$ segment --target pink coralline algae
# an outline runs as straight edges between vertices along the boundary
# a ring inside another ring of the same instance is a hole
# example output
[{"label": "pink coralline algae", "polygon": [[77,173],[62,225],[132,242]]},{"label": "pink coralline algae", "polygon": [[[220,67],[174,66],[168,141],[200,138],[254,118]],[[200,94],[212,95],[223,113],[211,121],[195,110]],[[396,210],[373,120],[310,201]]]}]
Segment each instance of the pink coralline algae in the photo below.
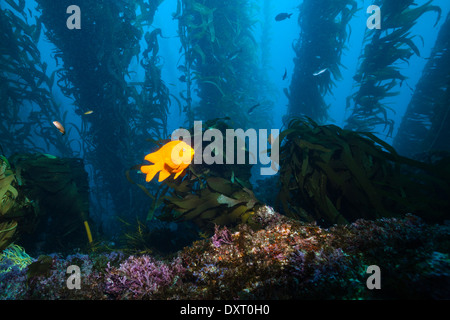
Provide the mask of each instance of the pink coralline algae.
[{"label": "pink coralline algae", "polygon": [[166,289],[176,285],[185,270],[178,259],[168,263],[158,261],[147,255],[142,256],[131,256],[117,267],[112,267],[108,264],[106,271],[106,292],[116,299],[148,299],[161,297],[161,292],[159,292],[161,288]]},{"label": "pink coralline algae", "polygon": [[[42,256],[33,264],[28,267],[27,274],[27,280],[25,284],[28,288],[27,293],[21,298],[28,299],[69,299],[73,300],[96,299],[96,300],[109,298],[105,295],[106,287],[106,283],[104,279],[104,270],[106,265],[106,261],[113,262],[119,261],[124,258],[121,253],[111,253],[99,255],[98,254],[92,255],[76,253],[65,258],[59,255],[55,254],[47,256]],[[81,290],[76,290],[70,289],[67,284],[68,275],[66,270],[72,265],[80,267],[81,281]]]},{"label": "pink coralline algae", "polygon": [[232,242],[232,236],[230,231],[225,227],[221,230],[216,224],[215,228],[215,232],[213,236],[211,238],[212,243],[215,247],[219,247],[223,244],[231,244]]},{"label": "pink coralline algae", "polygon": [[[197,241],[186,247],[169,259],[159,260],[149,255],[127,255],[116,253],[94,254],[77,254],[65,258],[55,255],[40,259],[28,267],[25,284],[18,289],[16,296],[11,292],[7,298],[28,299],[424,299],[450,299],[449,224],[431,225],[412,215],[372,221],[360,220],[348,225],[338,225],[325,229],[313,223],[300,222],[279,214],[269,207],[263,206],[253,215],[249,221],[234,228],[217,226],[211,238]],[[66,286],[66,267],[74,264],[80,266],[82,277],[81,290],[69,290]],[[366,287],[367,269],[371,265],[378,265],[382,272],[382,290],[371,290]],[[3,273],[3,279],[24,281],[25,273]]]}]

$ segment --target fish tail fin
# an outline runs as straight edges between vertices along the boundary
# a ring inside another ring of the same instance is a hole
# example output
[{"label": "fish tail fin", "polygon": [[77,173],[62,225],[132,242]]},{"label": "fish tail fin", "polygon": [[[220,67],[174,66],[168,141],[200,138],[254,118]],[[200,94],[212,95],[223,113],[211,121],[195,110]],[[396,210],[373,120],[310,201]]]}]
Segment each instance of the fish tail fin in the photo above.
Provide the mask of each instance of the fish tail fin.
[{"label": "fish tail fin", "polygon": [[146,182],[150,182],[153,179],[157,172],[161,171],[162,169],[160,165],[154,164],[156,165],[145,165],[141,166],[141,172],[145,174],[146,174]]},{"label": "fish tail fin", "polygon": [[291,14],[288,14],[288,18],[290,18],[291,17],[293,13],[289,13]]}]

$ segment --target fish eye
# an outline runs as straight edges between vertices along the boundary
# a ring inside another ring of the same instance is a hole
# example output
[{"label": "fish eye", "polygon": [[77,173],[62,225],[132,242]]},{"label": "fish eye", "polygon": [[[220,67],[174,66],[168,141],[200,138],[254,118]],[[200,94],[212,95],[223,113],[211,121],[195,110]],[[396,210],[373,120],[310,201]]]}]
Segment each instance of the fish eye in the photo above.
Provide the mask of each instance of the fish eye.
[{"label": "fish eye", "polygon": [[187,150],[184,148],[181,150],[184,152]]}]

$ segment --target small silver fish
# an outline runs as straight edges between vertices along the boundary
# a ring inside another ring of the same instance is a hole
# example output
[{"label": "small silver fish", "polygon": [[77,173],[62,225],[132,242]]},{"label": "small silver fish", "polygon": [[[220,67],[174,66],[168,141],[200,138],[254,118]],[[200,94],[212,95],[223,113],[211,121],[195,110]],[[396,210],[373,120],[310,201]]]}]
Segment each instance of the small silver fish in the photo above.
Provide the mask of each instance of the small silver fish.
[{"label": "small silver fish", "polygon": [[247,113],[250,114],[254,111],[253,110],[259,106],[260,106],[260,103],[258,103],[256,104],[251,107],[250,108]]},{"label": "small silver fish", "polygon": [[327,71],[328,69],[329,68],[325,68],[317,72],[313,73],[313,76],[317,76]]},{"label": "small silver fish", "polygon": [[65,133],[65,129],[60,122],[56,121],[53,121],[53,125],[62,133],[63,136]]}]

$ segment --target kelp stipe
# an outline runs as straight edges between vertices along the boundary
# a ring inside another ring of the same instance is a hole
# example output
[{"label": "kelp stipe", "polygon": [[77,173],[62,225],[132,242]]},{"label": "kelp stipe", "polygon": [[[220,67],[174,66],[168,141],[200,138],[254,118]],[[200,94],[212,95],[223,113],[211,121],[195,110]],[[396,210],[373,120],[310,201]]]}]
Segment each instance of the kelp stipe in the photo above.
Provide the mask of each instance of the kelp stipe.
[{"label": "kelp stipe", "polygon": [[[270,109],[272,105],[261,88],[260,79],[262,72],[259,67],[257,55],[258,50],[256,41],[253,34],[253,27],[256,22],[253,17],[256,9],[255,4],[247,0],[241,0],[229,2],[220,1],[178,0],[178,8],[175,17],[179,22],[179,33],[182,44],[184,59],[184,65],[179,65],[179,70],[184,71],[184,79],[187,85],[187,90],[181,94],[188,117],[188,125],[192,127],[194,119],[210,120],[227,116],[233,119],[236,127],[247,128],[267,128],[270,123]],[[251,116],[246,112],[253,106],[258,103],[262,105]],[[199,102],[193,102],[195,93],[199,97]],[[198,87],[195,92],[191,92],[194,83]]]},{"label": "kelp stipe", "polygon": [[0,58],[0,80],[1,84],[0,97],[2,104],[0,111],[0,134],[3,150],[8,156],[15,152],[27,152],[46,151],[40,146],[45,145],[48,150],[53,148],[63,156],[72,156],[74,152],[70,148],[71,141],[68,135],[62,136],[51,126],[51,122],[57,120],[64,122],[67,114],[61,112],[60,106],[56,104],[53,98],[52,89],[55,78],[55,72],[49,74],[47,64],[41,60],[40,52],[37,47],[41,31],[41,20],[36,18],[33,24],[31,12],[24,11],[24,2],[7,1],[12,9],[0,9],[0,27],[2,31],[0,35],[0,46],[2,54]]},{"label": "kelp stipe", "polygon": [[364,49],[359,68],[354,78],[358,90],[349,98],[353,102],[353,106],[348,103],[347,108],[352,108],[352,113],[346,120],[345,128],[350,130],[375,132],[381,125],[390,137],[394,128],[394,122],[389,115],[389,111],[396,111],[387,105],[386,98],[398,95],[394,89],[406,79],[397,63],[402,61],[407,63],[412,55],[420,56],[419,50],[414,41],[416,36],[411,34],[411,29],[422,15],[429,11],[437,11],[440,18],[441,8],[430,5],[430,1],[419,7],[410,0],[381,0],[374,3],[382,9],[381,22],[381,29],[366,30],[364,41]]},{"label": "kelp stipe", "polygon": [[[145,72],[145,79],[143,83],[127,82],[128,69],[133,59],[139,59],[140,47],[139,42],[144,35],[143,26],[151,24],[159,2],[147,3],[143,1],[117,3],[106,1],[93,2],[89,1],[81,1],[77,3],[85,12],[89,12],[83,20],[82,28],[76,31],[67,29],[64,12],[71,3],[67,1],[60,1],[56,4],[47,0],[37,0],[42,13],[41,19],[45,24],[47,37],[57,47],[55,57],[58,63],[64,63],[58,70],[58,84],[64,94],[74,100],[75,112],[81,115],[82,125],[78,129],[81,140],[82,152],[88,164],[92,166],[92,177],[94,181],[93,194],[98,206],[105,206],[105,203],[112,203],[116,212],[125,215],[142,206],[145,199],[141,194],[132,192],[123,172],[133,164],[139,161],[138,157],[148,151],[144,142],[146,138],[163,135],[166,131],[167,113],[169,102],[168,89],[161,80],[158,53],[157,32],[145,35],[146,45],[144,59],[141,64]],[[82,116],[85,112],[90,110],[94,112],[88,116]],[[139,7],[140,15],[136,16]]]},{"label": "kelp stipe", "polygon": [[320,123],[326,121],[328,117],[328,108],[323,97],[327,94],[332,94],[332,89],[335,85],[334,81],[341,80],[342,76],[340,70],[342,66],[340,60],[350,33],[349,22],[357,10],[357,3],[353,0],[331,0],[323,1],[305,0],[299,7],[299,18],[298,22],[301,29],[298,41],[293,44],[293,48],[296,54],[294,71],[289,89],[284,90],[289,100],[288,116],[293,117],[305,115]]},{"label": "kelp stipe", "polygon": [[450,15],[448,15],[446,21],[442,26],[430,57],[423,71],[399,128],[393,144],[397,151],[402,155],[411,157],[418,153],[422,152],[443,150],[450,151],[450,38]]}]

